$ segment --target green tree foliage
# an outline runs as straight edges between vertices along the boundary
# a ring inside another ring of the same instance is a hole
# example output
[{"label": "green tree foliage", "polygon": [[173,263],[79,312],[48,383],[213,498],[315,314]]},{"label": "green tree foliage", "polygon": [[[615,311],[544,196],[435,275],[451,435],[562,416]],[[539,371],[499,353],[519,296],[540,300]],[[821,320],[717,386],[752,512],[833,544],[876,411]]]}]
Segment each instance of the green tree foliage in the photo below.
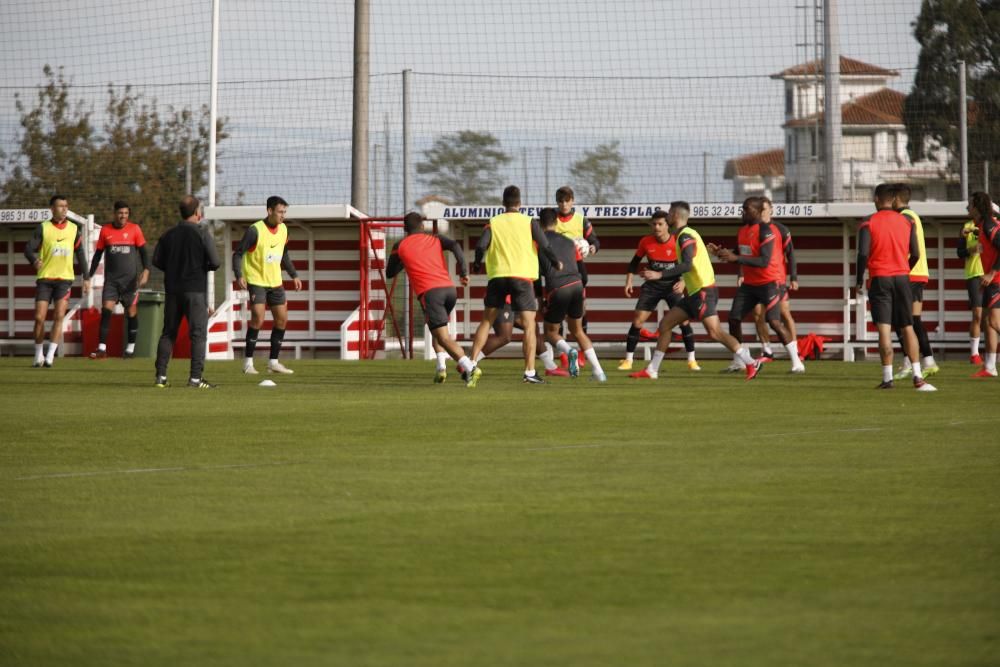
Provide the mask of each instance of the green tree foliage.
[{"label": "green tree foliage", "polygon": [[[130,202],[134,220],[142,224],[147,238],[155,239],[178,219],[177,202],[185,193],[188,136],[192,146],[192,188],[195,193],[207,186],[209,122],[208,107],[202,107],[196,119],[189,110],[159,109],[156,100],[147,101],[129,87],[108,86],[103,125],[98,132],[93,123],[94,113],[81,101],[71,100],[71,86],[61,70],[44,67],[45,84],[40,87],[35,105],[29,108],[20,98],[16,102],[23,130],[17,154],[10,157],[0,170],[4,176],[0,185],[0,206],[34,209],[47,206],[49,197],[56,192],[68,196],[71,208],[82,213],[95,213],[98,223],[111,219],[113,202],[120,199]],[[218,140],[225,138],[224,119],[217,122]]]},{"label": "green tree foliage", "polygon": [[501,150],[499,140],[489,133],[464,130],[457,133],[445,135],[438,138],[430,149],[424,151],[424,161],[417,164],[417,173],[421,176],[421,180],[432,192],[456,203],[473,204],[497,200],[504,183],[499,170],[513,159]]},{"label": "green tree foliage", "polygon": [[1000,171],[1000,0],[924,0],[919,16],[913,24],[913,34],[921,46],[913,89],[906,100],[904,112],[911,158],[920,159],[926,155],[929,140],[931,150],[936,146],[948,148],[956,156],[959,149],[959,90],[958,75],[959,61],[966,61],[969,107],[969,163],[990,160]]},{"label": "green tree foliage", "polygon": [[625,166],[625,160],[620,150],[620,142],[616,140],[606,144],[602,144],[591,150],[585,151],[583,157],[574,163],[570,168],[577,200],[591,204],[603,204],[621,202],[629,192],[621,182]]}]

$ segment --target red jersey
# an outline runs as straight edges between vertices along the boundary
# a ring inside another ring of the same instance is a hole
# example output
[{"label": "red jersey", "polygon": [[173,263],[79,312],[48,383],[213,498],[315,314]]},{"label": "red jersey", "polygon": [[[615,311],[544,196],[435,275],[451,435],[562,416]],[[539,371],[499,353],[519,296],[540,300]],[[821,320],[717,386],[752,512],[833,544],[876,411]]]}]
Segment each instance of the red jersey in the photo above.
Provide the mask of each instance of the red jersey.
[{"label": "red jersey", "polygon": [[671,235],[666,242],[659,242],[654,235],[647,235],[640,240],[634,256],[641,258],[645,257],[648,261],[650,269],[654,271],[663,271],[673,267],[677,263],[676,239]]},{"label": "red jersey", "polygon": [[[127,282],[134,279],[145,266],[145,255],[141,258],[137,256],[139,248],[143,248],[146,244],[142,229],[133,222],[129,221],[119,229],[112,224],[102,225],[96,245],[96,250],[104,252],[105,272],[105,280],[109,282]],[[96,263],[92,268],[96,269]]]},{"label": "red jersey", "polygon": [[440,238],[432,234],[415,233],[408,235],[397,244],[393,251],[402,262],[411,281],[415,294],[420,295],[432,289],[443,287],[454,287],[444,259],[442,244]]},{"label": "red jersey", "polygon": [[[1000,221],[993,219],[988,224],[977,223],[977,227],[979,232],[979,241],[982,248],[981,257],[983,270],[987,273],[993,270],[1000,252],[996,245],[1000,236]],[[991,282],[993,284],[1000,284],[1000,270],[994,276]]]},{"label": "red jersey", "polygon": [[741,267],[745,285],[756,286],[783,281],[785,276],[783,247],[780,238],[775,235],[771,225],[763,222],[741,225],[738,233],[739,255],[743,257],[760,257],[762,248],[770,246],[770,261],[766,266],[760,267],[742,264]]},{"label": "red jersey", "polygon": [[870,277],[909,276],[911,269],[909,263],[911,231],[914,223],[907,217],[893,210],[886,209],[877,212],[862,223],[858,230],[867,229],[870,236],[870,252],[867,265]]}]

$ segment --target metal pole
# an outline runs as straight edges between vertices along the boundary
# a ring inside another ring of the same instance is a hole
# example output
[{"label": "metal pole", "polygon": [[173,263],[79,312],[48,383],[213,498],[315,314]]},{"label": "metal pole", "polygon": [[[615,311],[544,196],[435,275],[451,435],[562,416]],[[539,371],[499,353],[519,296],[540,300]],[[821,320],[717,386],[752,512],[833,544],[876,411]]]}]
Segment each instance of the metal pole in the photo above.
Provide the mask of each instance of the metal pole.
[{"label": "metal pole", "polygon": [[393,206],[391,200],[391,195],[392,189],[391,184],[392,180],[391,175],[392,170],[391,163],[390,121],[388,112],[384,116],[385,150],[385,200],[385,215],[393,215]]},{"label": "metal pole", "polygon": [[[522,194],[522,198],[525,203],[528,203],[529,199],[527,194],[528,188],[528,165],[527,148],[522,146],[522,184],[521,188]],[[538,202],[543,204],[544,198]]]},{"label": "metal pole", "polygon": [[703,152],[703,193],[702,202],[706,203],[709,201],[707,193],[708,167],[708,158],[711,153]]},{"label": "metal pole", "polygon": [[549,170],[550,162],[550,155],[552,148],[548,146],[544,146],[544,179],[545,193],[543,199],[544,201],[548,201],[548,197],[551,197],[550,190]]},{"label": "metal pole", "polygon": [[982,190],[985,192],[989,192],[990,188],[990,164],[988,160],[986,160],[983,165],[984,177]]},{"label": "metal pole", "polygon": [[962,200],[967,201],[969,197],[968,170],[968,130],[967,107],[966,74],[966,61],[959,61],[959,114],[960,126],[959,130],[961,175],[960,176]]},{"label": "metal pole", "polygon": [[824,21],[824,74],[825,86],[824,141],[827,191],[827,199],[831,202],[841,200],[843,196],[841,165],[842,165],[842,124],[840,98],[840,66],[839,25],[837,9],[837,0],[825,0],[823,17]]},{"label": "metal pole", "polygon": [[193,165],[192,150],[192,129],[191,127],[192,117],[188,109],[188,125],[186,155],[185,189],[185,194],[193,194],[192,189],[192,169]]},{"label": "metal pole", "polygon": [[403,141],[402,149],[403,191],[403,212],[409,211],[411,205],[411,174],[410,165],[411,141],[410,126],[411,88],[412,70],[406,68],[402,73],[402,93],[403,121],[402,125]]},{"label": "metal pole", "polygon": [[381,146],[374,143],[372,153],[372,166],[373,188],[372,200],[369,203],[368,210],[371,215],[378,216],[380,211],[378,199],[379,199],[379,155]]},{"label": "metal pole", "polygon": [[208,204],[214,206],[216,202],[216,159],[218,100],[218,67],[220,20],[220,8],[221,0],[213,0],[212,34],[211,45],[210,98],[208,188]]},{"label": "metal pole", "polygon": [[353,95],[352,149],[352,180],[351,203],[356,208],[367,207],[369,203],[368,190],[369,104],[369,55],[370,15],[369,0],[355,0]]},{"label": "metal pole", "polygon": [[849,160],[849,164],[850,172],[849,176],[850,194],[850,201],[853,202],[855,201],[855,171],[854,162],[855,160],[852,156]]}]

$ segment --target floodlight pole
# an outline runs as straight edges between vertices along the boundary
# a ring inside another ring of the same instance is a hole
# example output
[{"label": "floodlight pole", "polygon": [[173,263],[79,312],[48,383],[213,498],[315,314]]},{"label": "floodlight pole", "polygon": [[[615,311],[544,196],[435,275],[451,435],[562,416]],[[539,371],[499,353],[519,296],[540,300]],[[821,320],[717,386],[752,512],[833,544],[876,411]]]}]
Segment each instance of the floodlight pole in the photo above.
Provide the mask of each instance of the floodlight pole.
[{"label": "floodlight pole", "polygon": [[958,65],[959,73],[959,114],[960,126],[959,131],[960,153],[960,177],[962,200],[968,201],[969,193],[968,150],[968,121],[967,112],[966,65],[965,61],[959,61]]},{"label": "floodlight pole", "polygon": [[824,133],[824,142],[827,200],[831,202],[843,200],[842,171],[842,123],[840,99],[840,66],[839,23],[837,8],[837,0],[824,0],[823,10],[824,32]]},{"label": "floodlight pole", "polygon": [[411,88],[412,70],[406,68],[402,73],[402,96],[403,118],[402,128],[403,138],[402,151],[403,173],[403,212],[409,211],[411,206],[411,179],[410,162],[411,146],[410,123],[410,108],[412,103]]},{"label": "floodlight pole", "polygon": [[[208,186],[208,205],[215,206],[216,201],[216,182],[217,132],[218,96],[218,68],[219,46],[220,16],[220,8],[221,0],[213,0],[212,5],[213,10],[212,21],[210,91],[209,145]],[[190,192],[185,194],[194,194]]]},{"label": "floodlight pole", "polygon": [[351,203],[357,209],[367,208],[369,203],[368,188],[369,160],[368,156],[369,140],[369,78],[370,66],[369,49],[370,27],[370,13],[369,0],[355,0],[354,49],[353,86],[352,155],[352,180]]}]

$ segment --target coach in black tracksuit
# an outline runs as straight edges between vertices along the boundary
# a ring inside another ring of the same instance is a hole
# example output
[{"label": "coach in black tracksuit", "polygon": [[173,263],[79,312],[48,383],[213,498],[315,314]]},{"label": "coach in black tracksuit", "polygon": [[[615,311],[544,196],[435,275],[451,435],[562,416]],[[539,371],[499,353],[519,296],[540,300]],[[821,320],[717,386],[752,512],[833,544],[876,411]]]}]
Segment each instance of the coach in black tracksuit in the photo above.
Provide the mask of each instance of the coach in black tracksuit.
[{"label": "coach in black tracksuit", "polygon": [[156,363],[157,386],[166,386],[167,367],[182,318],[187,317],[191,343],[191,365],[189,386],[200,388],[213,388],[202,377],[206,353],[208,312],[207,293],[207,273],[218,269],[220,264],[214,241],[205,227],[199,224],[202,218],[201,204],[197,198],[187,195],[180,202],[181,223],[164,233],[154,250],[153,265],[164,272],[166,294],[163,332],[158,343]]}]

